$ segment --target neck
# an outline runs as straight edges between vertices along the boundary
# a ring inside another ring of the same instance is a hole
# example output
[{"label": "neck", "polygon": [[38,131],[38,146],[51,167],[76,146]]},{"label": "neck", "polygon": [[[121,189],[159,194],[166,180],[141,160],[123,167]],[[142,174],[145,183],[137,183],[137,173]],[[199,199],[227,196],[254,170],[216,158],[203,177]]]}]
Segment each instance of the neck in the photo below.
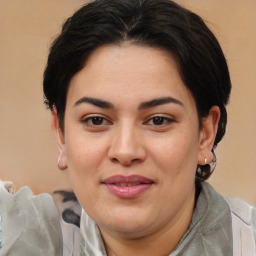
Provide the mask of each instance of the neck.
[{"label": "neck", "polygon": [[108,231],[101,229],[101,231],[105,244],[108,256],[130,256],[137,255],[148,256],[163,255],[167,256],[175,249],[184,235],[188,229],[191,222],[192,217],[194,208],[195,200],[195,193],[192,193],[191,197],[188,202],[176,215],[169,223],[153,233],[148,234],[140,237],[132,238],[130,237],[128,238],[122,235],[118,234],[109,233]]}]

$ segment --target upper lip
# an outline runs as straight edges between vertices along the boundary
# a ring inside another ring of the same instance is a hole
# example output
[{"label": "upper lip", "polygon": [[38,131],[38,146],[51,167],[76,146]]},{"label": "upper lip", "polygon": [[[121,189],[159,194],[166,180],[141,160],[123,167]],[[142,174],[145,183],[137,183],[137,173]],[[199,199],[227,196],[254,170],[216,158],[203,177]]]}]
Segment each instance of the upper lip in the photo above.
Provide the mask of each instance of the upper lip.
[{"label": "upper lip", "polygon": [[109,177],[104,180],[103,179],[103,183],[108,184],[125,183],[140,183],[149,184],[154,182],[150,179],[143,176],[137,175],[124,176],[122,175],[117,175]]}]

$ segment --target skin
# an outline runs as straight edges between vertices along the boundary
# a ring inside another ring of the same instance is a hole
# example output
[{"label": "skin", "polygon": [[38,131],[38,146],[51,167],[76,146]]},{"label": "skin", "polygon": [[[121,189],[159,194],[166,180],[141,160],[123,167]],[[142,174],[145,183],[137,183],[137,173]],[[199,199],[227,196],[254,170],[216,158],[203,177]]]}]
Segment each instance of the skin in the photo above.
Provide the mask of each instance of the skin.
[{"label": "skin", "polygon": [[[195,200],[195,176],[197,164],[203,165],[206,157],[209,163],[212,159],[211,151],[216,133],[220,113],[218,107],[213,106],[208,116],[202,120],[202,126],[200,130],[195,102],[191,94],[182,82],[175,60],[169,52],[154,48],[126,43],[119,46],[110,45],[101,47],[94,51],[87,61],[85,67],[72,78],[68,91],[64,123],[64,134],[59,127],[56,108],[52,113],[52,124],[56,134],[60,157],[62,161],[59,165],[60,169],[67,168],[73,189],[85,211],[91,216],[99,226],[109,255],[168,255],[173,251],[188,228],[192,217]],[[137,197],[130,199],[124,199],[114,195],[102,184],[103,180],[114,175],[141,175],[152,180],[153,184],[149,189]],[[175,100],[167,102],[161,102],[154,106],[148,102],[167,97]],[[95,99],[106,102],[111,107],[96,106]]]}]

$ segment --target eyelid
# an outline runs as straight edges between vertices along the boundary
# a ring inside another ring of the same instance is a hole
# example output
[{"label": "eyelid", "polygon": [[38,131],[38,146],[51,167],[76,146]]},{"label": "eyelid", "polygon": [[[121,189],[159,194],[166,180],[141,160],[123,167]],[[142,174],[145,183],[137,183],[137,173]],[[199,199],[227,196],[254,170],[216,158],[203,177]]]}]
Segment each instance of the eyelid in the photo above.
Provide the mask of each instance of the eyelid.
[{"label": "eyelid", "polygon": [[159,127],[168,125],[169,124],[175,122],[176,122],[174,118],[168,115],[168,116],[164,114],[155,114],[150,116],[149,116],[143,124],[146,124],[155,118],[159,117],[165,119],[166,122],[167,120],[167,124],[166,123],[161,125],[150,124],[153,126],[159,126]]},{"label": "eyelid", "polygon": [[89,118],[95,117],[99,117],[107,119],[107,117],[105,115],[97,113],[93,113],[89,114],[86,114],[81,117],[81,121],[82,120]]},{"label": "eyelid", "polygon": [[99,127],[107,125],[112,125],[113,123],[105,116],[101,114],[89,114],[85,115],[79,120],[83,123],[87,123],[88,125],[89,120],[93,120],[91,119],[96,117],[104,119],[105,122],[107,122],[107,124],[97,125],[89,125],[87,126],[95,127]]}]

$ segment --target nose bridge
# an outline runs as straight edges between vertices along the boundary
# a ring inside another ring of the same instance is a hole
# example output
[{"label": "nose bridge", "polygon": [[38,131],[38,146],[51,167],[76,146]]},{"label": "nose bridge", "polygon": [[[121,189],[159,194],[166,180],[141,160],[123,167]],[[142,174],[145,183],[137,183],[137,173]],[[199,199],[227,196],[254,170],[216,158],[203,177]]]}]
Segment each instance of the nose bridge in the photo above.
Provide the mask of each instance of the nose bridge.
[{"label": "nose bridge", "polygon": [[120,124],[120,127],[118,127],[118,135],[116,138],[117,147],[121,150],[124,151],[131,151],[131,152],[135,150],[137,142],[136,135],[136,131],[134,126],[130,123],[126,122],[127,123]]},{"label": "nose bridge", "polygon": [[128,121],[120,122],[120,124],[116,126],[115,131],[112,138],[111,146],[109,150],[109,156],[112,160],[120,162],[120,163],[125,165],[129,165],[133,162],[137,161],[141,161],[143,160],[145,156],[145,152],[143,146],[142,141],[138,133],[138,128],[131,122]]}]

